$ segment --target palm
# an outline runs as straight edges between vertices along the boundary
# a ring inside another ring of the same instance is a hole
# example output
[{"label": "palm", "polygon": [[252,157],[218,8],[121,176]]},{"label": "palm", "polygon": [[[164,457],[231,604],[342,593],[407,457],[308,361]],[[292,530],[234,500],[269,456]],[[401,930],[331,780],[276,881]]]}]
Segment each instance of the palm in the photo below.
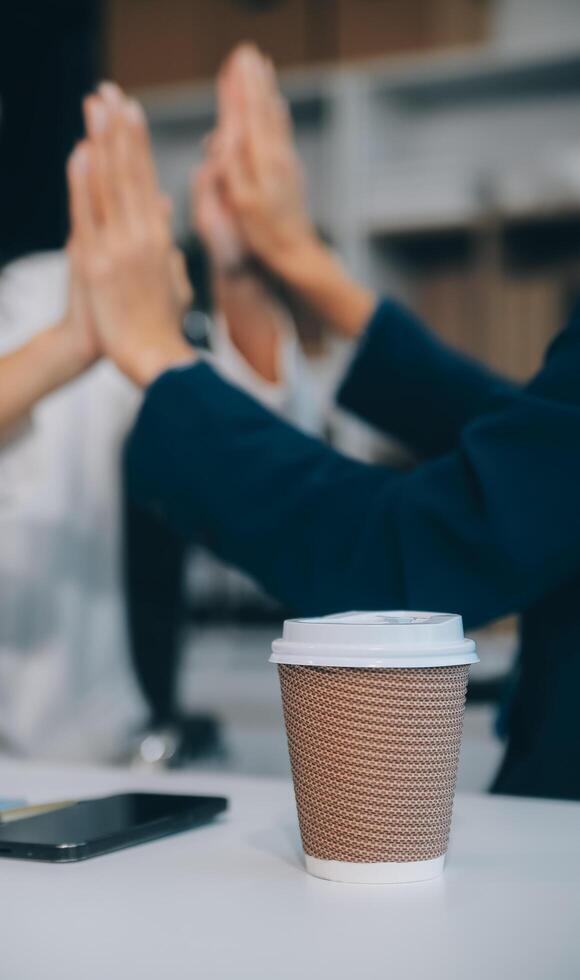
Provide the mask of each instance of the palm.
[{"label": "palm", "polygon": [[65,319],[69,329],[74,336],[75,344],[88,364],[97,359],[102,354],[101,345],[86,293],[78,272],[73,250],[69,247],[69,280],[68,303]]},{"label": "palm", "polygon": [[195,208],[194,219],[199,233],[209,253],[220,268],[239,264],[245,257],[245,248],[235,219],[225,203],[221,194],[214,167],[209,162],[205,162],[197,173],[195,184]]}]

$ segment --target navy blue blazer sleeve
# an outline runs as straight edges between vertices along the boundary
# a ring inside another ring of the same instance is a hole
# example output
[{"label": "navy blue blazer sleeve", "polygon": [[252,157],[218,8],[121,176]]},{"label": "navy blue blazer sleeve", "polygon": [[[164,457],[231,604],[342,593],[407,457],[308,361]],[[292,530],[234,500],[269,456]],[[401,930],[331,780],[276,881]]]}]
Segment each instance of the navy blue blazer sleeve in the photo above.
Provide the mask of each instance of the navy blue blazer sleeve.
[{"label": "navy blue blazer sleeve", "polygon": [[358,347],[350,369],[338,392],[338,401],[342,406],[376,427],[398,438],[423,457],[439,455],[456,447],[460,433],[466,424],[502,400],[511,396],[516,389],[514,384],[487,369],[481,364],[444,344],[409,311],[393,300],[387,299],[379,303]]},{"label": "navy blue blazer sleeve", "polygon": [[505,400],[499,409],[482,414],[464,428],[457,449],[404,474],[354,461],[289,426],[222,379],[206,363],[165,373],[149,389],[128,449],[132,489],[143,502],[161,509],[177,528],[214,548],[215,552],[249,572],[271,593],[306,615],[348,608],[431,608],[461,612],[470,626],[527,606],[573,574],[580,567],[580,518],[578,506],[580,479],[580,320],[578,316],[552,349],[541,373],[529,387]]}]

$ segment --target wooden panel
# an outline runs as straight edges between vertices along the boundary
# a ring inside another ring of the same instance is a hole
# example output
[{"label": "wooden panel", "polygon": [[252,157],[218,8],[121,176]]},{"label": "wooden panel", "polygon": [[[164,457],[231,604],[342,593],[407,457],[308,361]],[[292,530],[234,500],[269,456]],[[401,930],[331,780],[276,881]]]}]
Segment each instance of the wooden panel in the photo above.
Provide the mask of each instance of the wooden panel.
[{"label": "wooden panel", "polygon": [[484,37],[489,0],[273,0],[262,4],[231,0],[109,0],[108,53],[109,73],[128,87],[172,83],[212,77],[223,59],[234,45],[244,40],[255,40],[281,67],[313,62],[338,60],[418,50],[480,40]]},{"label": "wooden panel", "polygon": [[129,87],[181,82],[210,75],[214,67],[212,52],[207,43],[207,38],[212,34],[210,2],[202,0],[109,0],[108,54],[109,74],[122,84]]},{"label": "wooden panel", "polygon": [[481,42],[489,36],[490,26],[490,0],[434,0],[425,6],[425,19],[424,24],[425,44],[429,47],[443,47]]},{"label": "wooden panel", "polygon": [[485,39],[487,31],[487,16],[490,6],[486,0],[392,0],[337,0],[338,36],[338,58],[362,57],[464,44]]},{"label": "wooden panel", "polygon": [[215,54],[215,62],[219,63],[228,53],[234,45],[244,40],[252,40],[271,56],[278,65],[285,66],[303,63],[307,60],[307,39],[309,16],[309,8],[312,4],[307,0],[280,0],[276,3],[265,5],[265,9],[242,3],[237,0],[211,0],[213,15],[214,35],[212,41]]},{"label": "wooden panel", "polygon": [[123,84],[130,87],[172,83],[212,77],[223,59],[236,44],[244,40],[251,40],[259,44],[281,67],[308,61],[309,0],[280,0],[261,9],[232,0],[109,0],[109,58],[110,74]]},{"label": "wooden panel", "polygon": [[393,52],[403,52],[421,48],[424,42],[423,33],[423,11],[425,4],[419,0],[338,0],[337,5],[338,31],[338,58],[347,58],[376,55]]},{"label": "wooden panel", "polygon": [[338,0],[317,0],[309,5],[306,42],[306,60],[315,63],[330,61],[335,61],[339,56],[339,17]]}]

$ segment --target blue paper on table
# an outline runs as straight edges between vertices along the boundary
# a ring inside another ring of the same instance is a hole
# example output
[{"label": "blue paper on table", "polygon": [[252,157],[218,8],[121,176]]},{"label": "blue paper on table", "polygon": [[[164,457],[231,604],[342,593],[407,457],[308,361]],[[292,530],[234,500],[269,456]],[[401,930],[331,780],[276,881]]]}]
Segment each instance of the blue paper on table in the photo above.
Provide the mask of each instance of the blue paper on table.
[{"label": "blue paper on table", "polygon": [[24,806],[26,806],[27,801],[22,799],[6,799],[0,798],[0,810],[4,810]]}]

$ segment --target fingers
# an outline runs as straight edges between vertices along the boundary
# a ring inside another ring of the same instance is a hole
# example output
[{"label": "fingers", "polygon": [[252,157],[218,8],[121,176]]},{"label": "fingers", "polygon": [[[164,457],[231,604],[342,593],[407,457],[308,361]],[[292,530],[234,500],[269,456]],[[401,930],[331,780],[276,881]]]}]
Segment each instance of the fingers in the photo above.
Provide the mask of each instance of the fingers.
[{"label": "fingers", "polygon": [[[97,96],[92,95],[85,98],[83,102],[83,113],[86,132],[93,148],[93,152],[97,157],[101,157],[103,153],[103,137],[108,121],[106,108]],[[95,170],[93,181],[94,205],[95,212],[101,220],[109,216],[111,205],[107,184],[102,180],[102,166]]]},{"label": "fingers", "polygon": [[272,138],[287,135],[289,118],[285,102],[280,91],[276,73],[273,62],[256,50],[254,54],[254,77],[253,94],[264,122],[268,127]]},{"label": "fingers", "polygon": [[258,50],[250,46],[242,46],[234,56],[229,73],[230,82],[238,93],[239,109],[236,117],[242,121],[249,159],[252,166],[258,173],[261,167],[266,167],[272,155],[292,148],[291,126],[288,112],[278,88],[275,72],[272,63],[263,57]]},{"label": "fingers", "polygon": [[216,223],[216,202],[219,209],[219,175],[214,158],[206,158],[202,164],[194,169],[191,175],[192,226],[210,248]]},{"label": "fingers", "polygon": [[170,255],[170,272],[172,283],[173,294],[175,298],[179,315],[183,316],[192,304],[194,296],[193,289],[189,277],[185,257],[181,250],[177,248],[173,248]]},{"label": "fingers", "polygon": [[[113,115],[113,125],[111,130],[110,157],[113,177],[119,198],[123,220],[135,231],[139,231],[146,227],[152,218],[157,221],[161,213],[159,197],[152,194],[150,186],[144,175],[146,171],[142,159],[143,155],[141,133],[144,123],[134,121],[134,112],[138,111],[127,100]],[[153,211],[154,199],[157,203],[157,211]]]},{"label": "fingers", "polygon": [[69,203],[71,226],[73,241],[85,252],[89,252],[94,249],[96,243],[98,230],[98,216],[96,212],[95,173],[94,161],[92,148],[88,142],[83,141],[77,147],[69,159],[67,167],[67,176],[69,192]]},{"label": "fingers", "polygon": [[126,97],[120,88],[112,82],[103,82],[99,87],[99,92],[112,115],[118,119],[123,119],[130,125],[127,133],[130,137],[133,164],[139,169],[140,183],[144,194],[147,194],[151,201],[156,198],[159,192],[156,172],[148,130],[144,112],[137,101]]},{"label": "fingers", "polygon": [[222,69],[218,81],[218,105],[219,109],[218,130],[206,141],[205,152],[206,163],[197,177],[197,217],[206,215],[208,199],[216,194],[221,197],[227,210],[242,223],[249,203],[256,195],[262,177],[267,173],[267,163],[271,133],[268,129],[268,117],[263,89],[266,81],[261,56],[252,45],[241,45],[230,57]]},{"label": "fingers", "polygon": [[101,219],[109,227],[123,218],[123,204],[118,183],[113,148],[117,138],[117,119],[118,109],[113,109],[98,95],[91,95],[86,98],[83,105],[87,134],[89,138],[93,156],[93,182],[95,198]]},{"label": "fingers", "polygon": [[145,116],[138,102],[126,98],[116,85],[107,81],[99,87],[98,93],[85,99],[85,115],[87,130],[95,154],[95,190],[98,210],[109,231],[126,224],[134,231],[140,233],[151,229],[152,222],[168,229],[169,215],[161,200]]},{"label": "fingers", "polygon": [[109,211],[109,218],[114,222],[127,222],[135,229],[139,227],[143,214],[143,199],[149,204],[148,188],[144,188],[140,180],[140,168],[136,158],[140,152],[134,144],[132,129],[129,123],[129,102],[118,87],[112,83],[106,82],[99,87],[99,100],[104,109],[106,119],[106,123],[100,136],[100,147],[102,151],[101,163],[108,191],[116,206]]},{"label": "fingers", "polygon": [[132,176],[140,193],[140,202],[151,215],[157,210],[160,193],[149,133],[145,116],[142,108],[136,100],[131,99],[126,101],[125,112],[125,119],[127,123],[127,133],[130,143],[130,156],[132,168]]},{"label": "fingers", "polygon": [[206,148],[206,155],[216,159],[227,159],[228,155],[238,154],[238,167],[246,171],[256,170],[257,163],[252,156],[252,150],[244,134],[244,102],[240,84],[237,62],[240,49],[228,59],[218,78],[218,128]]},{"label": "fingers", "polygon": [[250,190],[252,183],[252,170],[242,126],[237,113],[229,113],[225,122],[220,118],[218,128],[204,139],[204,161],[194,174],[193,186],[194,202],[200,199],[203,191],[213,183],[220,190],[224,189],[227,197],[236,198]]},{"label": "fingers", "polygon": [[268,101],[264,90],[265,78],[262,62],[257,52],[251,48],[243,48],[233,63],[232,74],[235,79],[240,103],[240,112],[238,118],[243,128],[243,137],[250,166],[256,174],[260,173],[270,152],[272,135],[269,125]]},{"label": "fingers", "polygon": [[227,202],[236,212],[243,208],[245,203],[255,190],[255,182],[243,139],[241,130],[237,129],[227,134],[217,147],[215,158],[215,170],[216,178],[220,187],[223,191]]}]

